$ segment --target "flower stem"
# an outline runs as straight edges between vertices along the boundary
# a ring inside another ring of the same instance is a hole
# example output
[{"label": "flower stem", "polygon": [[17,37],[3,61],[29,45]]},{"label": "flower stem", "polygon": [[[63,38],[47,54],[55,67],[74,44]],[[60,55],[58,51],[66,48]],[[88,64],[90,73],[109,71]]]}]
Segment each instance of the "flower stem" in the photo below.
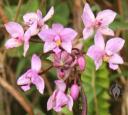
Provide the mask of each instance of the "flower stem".
[{"label": "flower stem", "polygon": [[40,75],[44,74],[48,71],[54,66],[52,65],[50,66],[46,69],[39,73]]},{"label": "flower stem", "polygon": [[82,83],[81,79],[79,79],[80,81],[81,90],[82,102],[82,114],[80,115],[87,115],[87,100],[84,89],[82,85]]},{"label": "flower stem", "polygon": [[19,0],[17,8],[16,13],[14,20],[15,21],[17,21],[19,14],[21,6],[23,2],[23,0]]},{"label": "flower stem", "polygon": [[126,82],[126,81],[123,75],[122,74],[122,72],[119,66],[117,71],[121,76],[119,77],[121,81],[125,86]]}]

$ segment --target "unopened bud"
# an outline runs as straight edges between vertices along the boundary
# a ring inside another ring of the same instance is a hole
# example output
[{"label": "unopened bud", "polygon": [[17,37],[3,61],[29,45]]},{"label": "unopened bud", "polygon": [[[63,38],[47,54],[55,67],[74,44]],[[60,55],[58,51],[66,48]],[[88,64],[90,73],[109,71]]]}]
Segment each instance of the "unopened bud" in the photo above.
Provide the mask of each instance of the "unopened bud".
[{"label": "unopened bud", "polygon": [[59,70],[58,69],[57,74],[59,78],[63,78],[65,76],[65,72],[63,70]]},{"label": "unopened bud", "polygon": [[81,71],[83,71],[85,68],[85,61],[84,56],[80,56],[79,58],[78,56],[77,62],[79,66]]},{"label": "unopened bud", "polygon": [[71,91],[70,94],[73,99],[73,100],[77,100],[77,99],[79,95],[79,91],[80,89],[78,85],[77,84],[73,84],[71,87]]}]

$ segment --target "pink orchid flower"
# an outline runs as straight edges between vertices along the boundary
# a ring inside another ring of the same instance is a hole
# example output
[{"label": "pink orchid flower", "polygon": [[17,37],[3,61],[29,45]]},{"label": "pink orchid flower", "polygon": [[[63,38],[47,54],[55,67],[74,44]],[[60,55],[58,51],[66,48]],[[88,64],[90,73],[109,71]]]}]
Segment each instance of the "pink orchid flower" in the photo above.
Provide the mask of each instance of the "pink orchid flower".
[{"label": "pink orchid flower", "polygon": [[6,24],[5,23],[5,27],[8,33],[10,34],[11,38],[10,39],[6,41],[5,46],[7,49],[12,48],[18,47],[22,45],[23,43],[24,45],[24,51],[23,55],[25,56],[27,51],[29,47],[29,40],[31,36],[31,32],[32,31],[28,30],[24,33],[24,31],[21,25],[15,22],[10,22]]},{"label": "pink orchid flower", "polygon": [[62,67],[67,68],[71,67],[73,62],[74,62],[73,58],[70,54],[65,51],[63,51],[57,54],[52,55],[54,56],[54,58],[53,63],[54,67]]},{"label": "pink orchid flower", "polygon": [[57,77],[60,79],[66,80],[69,76],[71,72],[73,65],[74,67],[76,63],[77,65],[77,60],[73,58],[71,54],[70,54],[65,51],[61,51],[60,53],[52,55],[54,56],[53,62],[53,66],[57,69]]},{"label": "pink orchid flower", "polygon": [[47,52],[52,50],[56,53],[58,53],[62,50],[59,48],[62,48],[68,52],[69,53],[71,53],[72,47],[72,42],[76,36],[77,34],[77,32],[70,28],[64,28],[63,25],[59,24],[53,24],[51,29],[47,29],[43,30],[39,33],[39,37],[45,42],[44,45],[44,52]]},{"label": "pink orchid flower", "polygon": [[17,84],[20,85],[23,90],[26,91],[30,89],[30,85],[33,84],[35,85],[38,91],[42,94],[43,94],[44,90],[44,82],[43,78],[39,75],[39,72],[41,68],[41,62],[40,58],[36,55],[35,54],[32,56],[31,65],[31,70],[30,68],[27,72],[20,76],[18,80],[17,79]]},{"label": "pink orchid flower", "polygon": [[112,30],[108,27],[110,23],[112,23],[116,15],[117,14],[113,11],[108,9],[106,10],[101,11],[97,14],[96,19],[88,3],[86,3],[84,9],[82,16],[82,19],[84,23],[85,27],[83,31],[83,36],[85,40],[91,36],[94,32],[95,29],[96,31],[100,32],[105,35],[109,35],[113,36],[114,34],[113,30]]},{"label": "pink orchid flower", "polygon": [[73,100],[71,96],[70,95],[66,95],[64,92],[66,89],[66,84],[61,80],[57,80],[55,81],[56,85],[56,89],[53,93],[48,100],[47,105],[47,110],[51,110],[53,108],[56,112],[60,112],[62,108],[62,107],[67,106],[70,111],[72,111],[73,104]]},{"label": "pink orchid flower", "polygon": [[123,47],[125,42],[122,38],[116,37],[111,39],[107,41],[106,45],[105,47],[105,43],[103,37],[100,33],[97,33],[95,39],[95,44],[91,46],[88,50],[87,55],[93,59],[95,63],[96,67],[96,70],[100,68],[99,67],[102,65],[102,61],[105,61],[109,63],[109,67],[114,70],[118,69],[118,64],[123,64],[123,60],[121,56],[118,54],[119,52]]},{"label": "pink orchid flower", "polygon": [[54,12],[54,7],[51,7],[47,14],[45,14],[47,15],[43,17],[42,14],[43,13],[39,10],[38,9],[36,13],[32,12],[30,13],[26,13],[23,17],[23,19],[26,25],[29,26],[32,33],[32,35],[34,35],[38,34],[38,32],[42,29],[48,28],[48,26],[44,23],[51,18],[53,16]]}]

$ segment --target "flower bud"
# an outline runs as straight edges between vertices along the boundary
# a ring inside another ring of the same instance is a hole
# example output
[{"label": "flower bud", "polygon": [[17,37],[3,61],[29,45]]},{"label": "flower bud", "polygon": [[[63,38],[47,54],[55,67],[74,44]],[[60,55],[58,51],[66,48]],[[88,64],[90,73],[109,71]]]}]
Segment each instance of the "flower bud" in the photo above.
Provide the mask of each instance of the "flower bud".
[{"label": "flower bud", "polygon": [[73,99],[73,100],[77,100],[77,99],[79,95],[79,91],[80,89],[78,85],[77,84],[73,84],[71,87],[71,91],[70,94]]},{"label": "flower bud", "polygon": [[79,66],[81,71],[83,71],[85,68],[85,61],[84,56],[80,56],[79,58],[78,56],[77,62]]},{"label": "flower bud", "polygon": [[65,75],[65,72],[64,71],[60,69],[60,70],[57,71],[57,76],[62,79]]}]

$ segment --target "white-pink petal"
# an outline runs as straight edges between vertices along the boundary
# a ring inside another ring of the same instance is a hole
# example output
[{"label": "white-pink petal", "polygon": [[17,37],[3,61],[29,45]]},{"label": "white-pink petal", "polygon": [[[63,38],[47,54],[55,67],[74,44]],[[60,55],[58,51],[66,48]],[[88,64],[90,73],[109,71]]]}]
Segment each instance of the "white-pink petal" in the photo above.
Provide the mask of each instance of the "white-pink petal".
[{"label": "white-pink petal", "polygon": [[64,28],[64,26],[63,25],[58,23],[54,23],[53,25],[52,23],[52,29],[56,34],[60,34],[60,33]]},{"label": "white-pink petal", "polygon": [[55,53],[56,54],[60,53],[61,51],[62,50],[58,47],[55,47],[53,50]]},{"label": "white-pink petal", "polygon": [[19,40],[14,38],[11,38],[7,40],[5,44],[5,46],[7,49],[12,48],[18,47],[22,45],[23,43],[23,42]]},{"label": "white-pink petal", "polygon": [[38,34],[42,41],[48,42],[53,41],[54,37],[56,34],[52,29],[44,29]]},{"label": "white-pink petal", "polygon": [[23,91],[27,91],[30,90],[30,85],[28,84],[26,85],[21,86],[21,88]]},{"label": "white-pink petal", "polygon": [[111,10],[102,10],[104,11],[100,11],[97,15],[96,20],[101,22],[102,24],[102,26],[106,26],[113,22],[116,16],[116,12],[115,12]]},{"label": "white-pink petal", "polygon": [[51,7],[47,14],[46,15],[43,19],[44,22],[48,20],[53,16],[54,12],[54,7]]},{"label": "white-pink petal", "polygon": [[64,92],[60,91],[58,91],[56,95],[56,100],[55,111],[61,111],[62,107],[68,103],[68,99],[66,94]]},{"label": "white-pink petal", "polygon": [[85,40],[92,36],[94,32],[94,31],[93,27],[85,27],[83,31],[83,39]]},{"label": "white-pink petal", "polygon": [[63,31],[60,32],[60,34],[62,41],[66,41],[64,42],[69,41],[70,41],[74,40],[77,35],[77,32],[74,30],[70,28],[64,28]]},{"label": "white-pink petal", "polygon": [[24,42],[24,49],[23,56],[25,57],[27,52],[29,48],[29,42]]},{"label": "white-pink petal", "polygon": [[30,12],[31,13],[26,13],[23,17],[24,22],[27,24],[31,24],[36,21],[37,21],[38,17],[36,13]]},{"label": "white-pink petal", "polygon": [[44,53],[45,53],[52,50],[56,47],[56,43],[51,41],[52,42],[45,42],[44,45]]},{"label": "white-pink petal", "polygon": [[37,75],[38,76],[33,76],[31,80],[32,82],[36,87],[38,91],[42,94],[43,94],[44,90],[44,86],[45,86],[43,78],[41,76]]},{"label": "white-pink petal", "polygon": [[39,31],[38,26],[37,28],[38,24],[37,26],[37,21],[36,21],[28,28],[27,32],[29,30],[31,34],[31,36],[32,36],[36,35]]},{"label": "white-pink petal", "polygon": [[109,63],[118,64],[123,64],[123,62],[124,62],[122,58],[119,54],[115,54],[112,56],[111,57],[109,60]]},{"label": "white-pink petal", "polygon": [[95,34],[94,40],[95,46],[99,47],[100,49],[104,50],[105,46],[105,42],[102,34],[98,32]]},{"label": "white-pink petal", "polygon": [[31,69],[37,72],[38,73],[40,71],[41,67],[41,59],[35,54],[33,54],[31,61]]},{"label": "white-pink petal", "polygon": [[119,66],[117,64],[109,63],[109,68],[111,68],[113,70],[117,70]]},{"label": "white-pink petal", "polygon": [[55,80],[56,88],[56,89],[64,92],[66,89],[66,85],[63,80]]},{"label": "white-pink petal", "polygon": [[107,41],[105,50],[108,55],[113,55],[111,54],[116,53],[119,52],[123,47],[125,42],[126,41],[121,38],[117,37],[116,37],[114,38],[113,38]]},{"label": "white-pink petal", "polygon": [[42,17],[42,13],[38,8],[37,13],[38,19],[44,18]]},{"label": "white-pink petal", "polygon": [[87,55],[93,59],[95,63],[96,67],[96,70],[98,70],[102,63],[102,58],[104,54],[104,50],[102,50],[98,47],[94,45],[90,47],[87,52]]},{"label": "white-pink petal", "polygon": [[102,33],[104,35],[114,36],[114,31],[111,29],[107,27],[102,27],[97,30]]},{"label": "white-pink petal", "polygon": [[31,31],[29,29],[25,32],[24,37],[24,51],[23,56],[26,56],[26,54],[29,48],[29,40],[31,37]]},{"label": "white-pink petal", "polygon": [[95,20],[94,14],[93,13],[88,3],[86,3],[84,7],[84,10],[82,15],[82,19],[84,23],[84,24],[86,27],[90,27],[93,23]]},{"label": "white-pink petal", "polygon": [[72,47],[72,43],[70,42],[62,42],[61,46],[62,46],[63,49],[69,53],[71,53]]},{"label": "white-pink petal", "polygon": [[12,38],[21,37],[22,39],[24,32],[24,31],[21,25],[15,22],[7,22],[9,23],[5,24],[5,27],[7,31],[11,36]]},{"label": "white-pink petal", "polygon": [[25,85],[30,84],[31,80],[30,82],[30,78],[27,77],[27,75],[29,71],[27,71],[27,72],[23,74],[18,78],[17,83],[19,85]]},{"label": "white-pink petal", "polygon": [[67,106],[70,111],[72,111],[73,103],[73,98],[69,95],[67,95],[68,99],[68,101]]}]

